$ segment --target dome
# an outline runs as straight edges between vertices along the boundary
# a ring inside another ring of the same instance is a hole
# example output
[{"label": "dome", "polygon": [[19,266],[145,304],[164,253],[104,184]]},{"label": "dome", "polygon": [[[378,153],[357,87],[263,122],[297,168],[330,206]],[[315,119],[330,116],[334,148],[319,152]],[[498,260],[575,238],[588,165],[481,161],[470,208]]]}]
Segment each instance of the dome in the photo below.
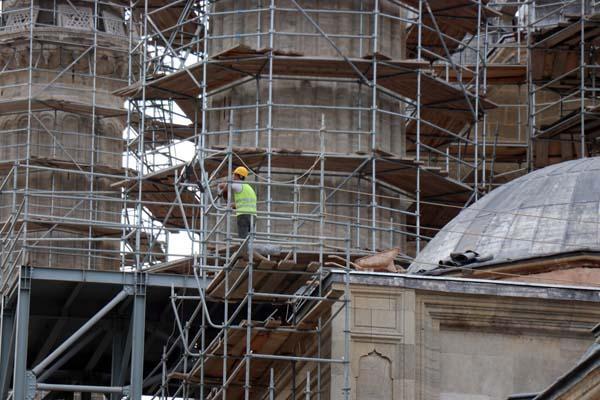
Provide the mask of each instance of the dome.
[{"label": "dome", "polygon": [[532,172],[497,188],[463,211],[445,226],[430,242],[411,264],[409,272],[429,271],[438,267],[439,261],[448,257],[451,253],[472,250],[484,256],[493,256],[491,263],[495,263],[585,249],[600,250],[599,228],[600,202],[600,157],[595,157],[564,162]]}]

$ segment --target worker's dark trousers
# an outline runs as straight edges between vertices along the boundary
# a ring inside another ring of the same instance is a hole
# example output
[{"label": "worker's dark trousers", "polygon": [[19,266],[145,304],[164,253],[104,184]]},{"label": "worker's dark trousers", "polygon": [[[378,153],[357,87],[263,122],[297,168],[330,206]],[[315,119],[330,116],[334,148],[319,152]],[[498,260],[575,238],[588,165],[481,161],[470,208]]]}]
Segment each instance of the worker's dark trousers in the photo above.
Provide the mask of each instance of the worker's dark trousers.
[{"label": "worker's dark trousers", "polygon": [[241,239],[245,239],[249,234],[250,233],[252,224],[253,224],[254,216],[249,214],[243,214],[237,216],[237,220],[238,236]]}]

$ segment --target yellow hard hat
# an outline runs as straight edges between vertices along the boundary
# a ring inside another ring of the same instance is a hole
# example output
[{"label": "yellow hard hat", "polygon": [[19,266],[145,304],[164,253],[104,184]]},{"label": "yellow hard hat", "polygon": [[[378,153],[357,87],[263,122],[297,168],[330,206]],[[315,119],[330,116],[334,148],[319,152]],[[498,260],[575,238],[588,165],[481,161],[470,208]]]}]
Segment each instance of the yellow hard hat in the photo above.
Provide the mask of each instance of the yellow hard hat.
[{"label": "yellow hard hat", "polygon": [[234,171],[234,174],[240,175],[242,177],[247,177],[249,173],[248,169],[242,166],[238,166]]}]

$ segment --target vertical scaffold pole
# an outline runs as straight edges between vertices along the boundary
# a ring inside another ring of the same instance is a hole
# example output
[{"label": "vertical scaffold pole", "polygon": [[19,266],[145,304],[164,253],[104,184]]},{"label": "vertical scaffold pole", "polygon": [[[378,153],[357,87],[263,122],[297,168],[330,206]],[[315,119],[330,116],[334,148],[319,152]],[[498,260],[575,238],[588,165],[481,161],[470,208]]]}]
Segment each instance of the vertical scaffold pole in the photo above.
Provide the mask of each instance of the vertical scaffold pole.
[{"label": "vertical scaffold pole", "polygon": [[254,289],[253,285],[254,257],[254,243],[256,235],[254,225],[254,218],[251,216],[251,223],[249,241],[247,246],[248,256],[248,271],[247,304],[247,315],[246,338],[245,367],[245,379],[244,388],[245,400],[251,400],[251,374],[252,344],[252,332],[254,328],[252,318]]},{"label": "vertical scaffold pole", "polygon": [[268,83],[267,120],[267,197],[266,201],[267,205],[267,228],[266,226],[267,239],[270,239],[270,235],[272,228],[271,214],[272,208],[272,150],[273,120],[273,71],[274,63],[273,56],[275,41],[275,17],[276,5],[275,0],[271,0],[269,8],[269,47],[270,51],[268,53]]},{"label": "vertical scaffold pole", "polygon": [[[484,62],[481,56],[481,41],[482,5],[482,0],[477,1],[477,30],[476,51],[475,92],[474,139],[474,200],[478,201],[479,185],[479,111],[480,103],[479,99],[480,93],[480,63]],[[483,170],[485,170],[485,163],[483,166]]]},{"label": "vertical scaffold pole", "polygon": [[[132,320],[131,370],[130,389],[130,395],[132,400],[141,400],[143,393],[143,384],[145,329],[146,293],[145,282],[138,281],[134,289]],[[141,274],[137,274],[136,280],[143,279]]]},{"label": "vertical scaffold pole", "polygon": [[533,79],[533,42],[532,37],[533,29],[533,25],[535,18],[536,1],[532,0],[529,6],[527,16],[527,81],[528,99],[527,103],[528,117],[528,124],[527,141],[528,145],[527,158],[527,168],[530,172],[533,168],[533,158],[535,134],[536,129],[535,108],[535,89]]},{"label": "vertical scaffold pole", "polygon": [[371,241],[371,250],[376,252],[377,246],[377,195],[377,173],[376,169],[377,163],[376,155],[377,139],[377,119],[378,115],[377,88],[377,70],[378,64],[377,55],[378,51],[379,11],[379,0],[375,0],[374,4],[373,15],[372,49],[373,55],[372,64],[373,74],[372,83],[371,126],[371,164]]},{"label": "vertical scaffold pole", "polygon": [[585,131],[585,123],[586,113],[585,96],[586,88],[585,77],[586,69],[585,46],[585,9],[586,1],[581,0],[580,31],[580,158],[586,158]]},{"label": "vertical scaffold pole", "polygon": [[15,335],[14,327],[15,329],[14,318],[15,320],[14,310],[10,309],[7,304],[7,297],[0,295],[2,302],[0,312],[0,366],[0,398],[4,399],[7,398],[11,378],[13,370],[10,366],[12,360]]},{"label": "vertical scaffold pole", "polygon": [[350,224],[348,224],[346,231],[347,233],[345,247],[345,255],[346,261],[344,270],[345,272],[344,276],[345,280],[343,305],[344,309],[344,377],[343,396],[344,400],[349,400],[351,391],[350,380],[350,317],[351,319],[350,310],[351,295],[350,290],[350,263],[351,259],[350,254],[350,242],[351,238],[350,233]]},{"label": "vertical scaffold pole", "polygon": [[270,368],[269,390],[269,400],[275,400],[275,389],[274,372],[273,368]]},{"label": "vertical scaffold pole", "polygon": [[[144,155],[145,147],[144,138],[146,115],[146,85],[142,84],[142,100],[139,131],[138,136],[138,151],[141,159],[138,166],[138,187],[135,225],[136,223],[135,255],[136,263],[135,267],[136,275],[136,284],[134,288],[133,310],[131,320],[131,346],[130,395],[133,400],[141,399],[143,383],[143,374],[145,322],[145,311],[146,303],[145,282],[140,281],[144,276],[138,273],[142,269],[141,260],[141,231],[143,224],[143,206],[142,179],[144,172]],[[140,81],[145,84],[148,65],[149,37],[148,27],[149,9],[149,0],[144,0],[143,37],[143,42],[141,48],[142,60]]]},{"label": "vertical scaffold pole", "polygon": [[[17,302],[14,363],[13,380],[13,399],[17,400],[26,399],[27,391],[27,362],[29,323],[30,299],[31,284],[30,277],[30,270],[26,267],[21,267],[19,271],[17,294]],[[32,96],[33,64],[34,12],[34,1],[29,1],[29,47],[28,70],[28,102],[27,135],[25,169],[24,202],[23,252],[22,259],[25,260],[28,249],[27,239],[28,235],[29,203],[29,186],[31,150],[32,126]],[[21,260],[16,260],[17,264]]]},{"label": "vertical scaffold pole", "polygon": [[27,385],[27,367],[28,337],[31,285],[29,268],[22,266],[19,275],[16,319],[15,346],[13,380],[14,378],[14,392],[13,399],[26,399],[28,394]]},{"label": "vertical scaffold pole", "polygon": [[[201,106],[201,131],[200,138],[197,150],[198,159],[200,164],[204,166],[205,156],[205,149],[207,145],[207,137],[208,133],[207,122],[207,109],[208,105],[206,84],[207,80],[207,60],[210,47],[210,40],[208,26],[208,22],[210,10],[210,4],[203,3],[204,11],[202,18],[203,28],[203,36],[202,69],[201,94],[200,102]],[[201,256],[200,262],[204,267],[208,262],[207,232],[209,219],[207,213],[211,207],[210,198],[210,187],[208,187],[205,194],[201,196],[201,205],[202,209],[200,231],[198,239],[200,244],[198,251]],[[202,271],[203,279],[206,279],[206,272]],[[193,121],[196,122],[194,129],[197,130],[197,121]],[[204,179],[203,175],[201,178]]]},{"label": "vertical scaffold pole", "polygon": [[[421,86],[422,78],[420,68],[417,71],[417,85],[416,106],[417,108],[415,118],[416,116],[416,169],[417,167],[415,202],[416,202],[415,213],[416,252],[415,256],[419,254],[421,249],[421,169],[420,165],[421,157]],[[422,28],[423,0],[419,0],[419,8],[417,28],[418,30],[417,56],[417,60],[421,60],[422,54]]]}]

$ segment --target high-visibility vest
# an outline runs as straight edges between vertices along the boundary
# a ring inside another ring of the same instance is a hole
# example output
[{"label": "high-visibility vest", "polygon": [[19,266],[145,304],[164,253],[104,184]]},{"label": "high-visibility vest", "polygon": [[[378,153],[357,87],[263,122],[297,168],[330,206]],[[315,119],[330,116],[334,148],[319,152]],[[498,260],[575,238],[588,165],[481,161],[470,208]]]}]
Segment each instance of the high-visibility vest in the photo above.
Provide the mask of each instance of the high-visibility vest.
[{"label": "high-visibility vest", "polygon": [[234,192],[234,198],[236,209],[236,216],[247,214],[256,215],[257,211],[257,197],[253,189],[249,184],[243,183],[241,192]]}]

